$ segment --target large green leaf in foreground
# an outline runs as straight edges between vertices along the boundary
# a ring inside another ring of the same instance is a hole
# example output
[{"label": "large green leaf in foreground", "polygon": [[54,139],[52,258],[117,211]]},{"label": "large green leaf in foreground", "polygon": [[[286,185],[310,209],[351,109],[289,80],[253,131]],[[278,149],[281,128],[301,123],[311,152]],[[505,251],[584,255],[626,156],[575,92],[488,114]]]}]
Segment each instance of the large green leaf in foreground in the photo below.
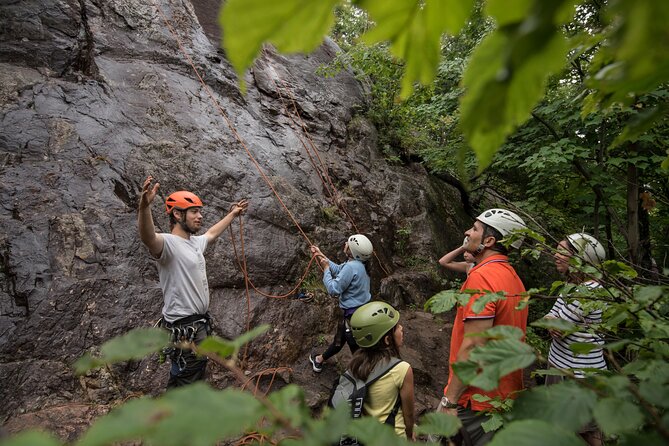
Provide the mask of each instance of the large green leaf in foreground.
[{"label": "large green leaf in foreground", "polygon": [[592,411],[597,401],[596,393],[573,382],[566,382],[550,386],[537,387],[522,393],[514,403],[513,418],[517,420],[528,419],[537,419],[545,421],[553,425],[560,426],[569,431],[577,431],[592,419]]},{"label": "large green leaf in foreground", "polygon": [[585,443],[574,433],[557,426],[544,421],[536,420],[525,420],[510,423],[494,437],[488,446],[583,446]]},{"label": "large green leaf in foreground", "polygon": [[261,418],[267,414],[260,402],[248,393],[233,389],[218,391],[212,389],[204,383],[198,383],[172,390],[157,399],[143,398],[125,404],[93,424],[77,445],[82,446],[91,446],[104,445],[141,438],[152,444],[170,446],[193,445],[211,445],[222,439],[238,436],[254,426]]},{"label": "large green leaf in foreground", "polygon": [[74,366],[77,373],[82,374],[89,370],[105,364],[111,364],[132,359],[140,359],[152,353],[159,351],[168,344],[169,340],[167,331],[155,328],[139,328],[131,331],[119,337],[111,339],[101,346],[99,357],[94,357],[88,353],[75,362]]},{"label": "large green leaf in foreground", "polygon": [[318,47],[334,23],[333,9],[339,0],[227,0],[222,9],[219,19],[223,32],[222,43],[228,59],[232,64],[239,77],[243,88],[243,74],[251,65],[258,54],[264,41],[271,43],[281,52],[292,53],[300,52],[309,53]]},{"label": "large green leaf in foreground", "polygon": [[468,361],[464,361],[453,364],[453,370],[465,384],[475,386],[488,391],[497,387],[500,378],[512,372],[526,367],[533,363],[536,357],[533,348],[520,340],[509,338],[489,341],[483,346],[477,347],[470,353]]}]

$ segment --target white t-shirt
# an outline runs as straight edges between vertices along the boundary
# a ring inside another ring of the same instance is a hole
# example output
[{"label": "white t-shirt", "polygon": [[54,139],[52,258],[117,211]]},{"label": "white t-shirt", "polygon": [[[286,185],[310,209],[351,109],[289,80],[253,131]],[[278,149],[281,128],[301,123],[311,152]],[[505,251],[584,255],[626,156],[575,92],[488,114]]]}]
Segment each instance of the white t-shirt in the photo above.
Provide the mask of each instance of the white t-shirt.
[{"label": "white t-shirt", "polygon": [[163,233],[162,236],[164,240],[163,250],[157,262],[160,283],[164,297],[163,316],[166,321],[171,323],[179,319],[196,314],[203,314],[208,311],[209,303],[209,291],[206,270],[206,264],[203,254],[207,247],[208,243],[206,236],[192,236],[187,240],[179,236]]}]

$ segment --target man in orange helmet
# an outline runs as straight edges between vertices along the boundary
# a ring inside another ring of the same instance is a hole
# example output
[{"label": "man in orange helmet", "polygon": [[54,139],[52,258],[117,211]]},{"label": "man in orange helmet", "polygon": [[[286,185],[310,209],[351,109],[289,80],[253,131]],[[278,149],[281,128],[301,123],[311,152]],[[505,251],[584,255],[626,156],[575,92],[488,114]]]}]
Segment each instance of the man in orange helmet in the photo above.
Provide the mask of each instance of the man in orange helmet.
[{"label": "man in orange helmet", "polygon": [[[159,183],[151,184],[153,180],[152,176],[148,176],[144,183],[138,209],[138,226],[140,238],[157,263],[160,283],[164,298],[162,326],[171,331],[173,342],[201,342],[209,333],[209,293],[204,252],[228,227],[236,216],[244,214],[249,204],[246,200],[242,200],[233,205],[230,212],[202,235],[196,235],[202,227],[202,202],[195,194],[185,191],[174,192],[166,198],[166,210],[170,220],[170,233],[156,233],[150,207],[159,188]],[[167,388],[180,386],[204,379],[207,359],[196,356],[192,351],[175,348],[170,350],[171,368]]]}]

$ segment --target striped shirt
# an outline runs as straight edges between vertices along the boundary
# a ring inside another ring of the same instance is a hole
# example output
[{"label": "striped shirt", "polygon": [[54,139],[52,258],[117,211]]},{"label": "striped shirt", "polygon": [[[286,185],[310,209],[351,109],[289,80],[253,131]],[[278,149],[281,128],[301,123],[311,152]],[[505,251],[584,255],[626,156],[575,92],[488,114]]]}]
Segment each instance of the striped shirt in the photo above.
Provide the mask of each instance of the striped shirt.
[{"label": "striped shirt", "polygon": [[[585,377],[584,373],[577,369],[584,369],[589,368],[606,370],[607,366],[603,354],[603,340],[595,334],[584,332],[576,332],[562,338],[552,340],[548,356],[549,363],[553,366],[562,369],[574,369],[575,377]],[[602,322],[602,309],[593,310],[589,314],[584,314],[579,301],[574,299],[567,302],[560,296],[546,317],[560,318],[580,326],[586,327],[591,324],[598,324]],[[601,346],[586,353],[575,353],[569,348],[573,343],[589,343]],[[597,282],[587,282],[583,285],[593,288],[600,287]]]}]

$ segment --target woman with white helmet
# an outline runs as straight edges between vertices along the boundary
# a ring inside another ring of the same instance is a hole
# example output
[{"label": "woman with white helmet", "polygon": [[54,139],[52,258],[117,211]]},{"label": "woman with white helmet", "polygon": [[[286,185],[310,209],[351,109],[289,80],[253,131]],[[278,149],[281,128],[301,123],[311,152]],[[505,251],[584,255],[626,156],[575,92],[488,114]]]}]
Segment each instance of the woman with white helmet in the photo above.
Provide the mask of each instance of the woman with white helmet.
[{"label": "woman with white helmet", "polygon": [[[607,367],[603,353],[603,341],[597,334],[582,331],[566,335],[558,330],[549,330],[552,339],[548,356],[549,365],[554,368],[570,370],[576,378],[581,378],[585,375],[582,369],[599,369],[604,371]],[[587,276],[572,265],[571,258],[578,258],[583,265],[598,266],[605,258],[605,249],[599,241],[587,233],[576,233],[568,236],[558,244],[554,258],[557,271],[566,276],[566,282],[583,286],[592,289],[597,288],[601,286],[596,279]],[[602,308],[586,311],[578,299],[571,299],[567,296],[560,296],[550,311],[545,317],[563,319],[585,329],[592,324],[598,324],[602,322]],[[601,433],[592,422],[580,431],[581,436],[591,445],[602,445]],[[576,353],[569,347],[576,343],[589,343],[594,345],[593,349],[586,353]],[[564,380],[564,376],[546,376],[546,385],[555,384]]]},{"label": "woman with white helmet", "polygon": [[371,257],[373,253],[373,246],[371,242],[365,235],[356,234],[349,237],[344,246],[344,252],[349,259],[340,265],[331,261],[315,246],[311,247],[312,255],[316,256],[324,271],[323,282],[328,293],[334,297],[338,296],[341,313],[334,340],[324,353],[308,356],[314,372],[318,373],[322,371],[323,363],[333,356],[340,352],[344,344],[348,344],[352,354],[356,351],[358,347],[351,333],[349,321],[355,310],[371,300],[370,285],[370,278],[366,268],[366,263]]}]

